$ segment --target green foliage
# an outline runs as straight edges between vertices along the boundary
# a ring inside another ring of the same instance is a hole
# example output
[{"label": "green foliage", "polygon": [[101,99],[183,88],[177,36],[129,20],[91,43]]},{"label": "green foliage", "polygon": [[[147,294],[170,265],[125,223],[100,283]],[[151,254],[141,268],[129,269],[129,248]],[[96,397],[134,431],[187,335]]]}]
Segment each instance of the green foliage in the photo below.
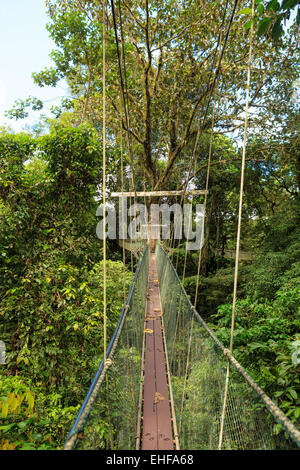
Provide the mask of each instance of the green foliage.
[{"label": "green foliage", "polygon": [[[197,310],[203,318],[211,317],[209,316],[215,312],[220,304],[227,300],[230,301],[232,298],[233,272],[232,267],[222,268],[218,269],[216,273],[205,276],[200,276],[199,281],[200,288],[198,293]],[[191,299],[193,299],[196,287],[197,280],[197,276],[190,276],[185,279],[184,286]]]},{"label": "green foliage", "polygon": [[7,133],[5,131],[0,134],[0,153],[1,157],[0,166],[0,194],[2,199],[6,200],[9,194],[13,192],[18,188],[24,168],[24,163],[32,156],[36,146],[34,139],[30,136],[24,133],[21,133],[16,135]]},{"label": "green foliage", "polygon": [[[281,286],[275,294],[273,300],[261,302],[249,297],[243,300],[238,301],[236,308],[236,318],[234,336],[234,354],[243,365],[272,397],[287,414],[291,420],[299,424],[300,410],[300,399],[299,362],[293,359],[293,354],[299,354],[298,341],[300,337],[300,287],[299,276],[300,272],[298,263],[297,273],[293,267],[294,277],[292,277],[292,270],[285,272],[285,282],[282,276]],[[228,346],[229,342],[232,306],[230,303],[219,307],[218,313],[211,318],[215,323],[216,332],[220,340]]]},{"label": "green foliage", "polygon": [[256,256],[253,262],[245,271],[244,276],[246,280],[243,286],[243,291],[244,295],[250,295],[256,299],[273,299],[276,292],[284,285],[294,287],[299,281],[299,276],[300,234],[298,220],[298,215],[296,205],[292,204],[293,211],[289,213],[286,209],[284,212],[279,211],[275,216],[267,218],[264,223],[264,239],[260,248],[256,252]]},{"label": "green foliage", "polygon": [[[8,363],[1,381],[1,411],[0,440],[2,448],[41,448],[60,447],[93,376],[103,350],[103,280],[102,249],[95,235],[97,190],[101,194],[102,143],[100,139],[102,99],[102,24],[98,21],[99,5],[94,2],[66,2],[62,0],[48,0],[50,22],[48,30],[57,47],[51,54],[54,66],[32,75],[37,86],[56,86],[61,78],[67,81],[71,97],[53,110],[57,119],[49,122],[49,133],[36,138],[26,134],[14,135],[4,130],[0,136],[0,259],[0,311],[1,323],[0,338],[6,342]],[[237,357],[296,423],[299,418],[299,365],[292,361],[299,344],[299,185],[300,181],[299,146],[296,124],[298,117],[291,87],[297,77],[296,42],[292,34],[283,35],[282,24],[298,4],[294,0],[264,1],[256,0],[255,8],[254,64],[251,75],[251,104],[255,110],[249,126],[244,193],[241,248],[250,256],[240,262],[235,348]],[[194,148],[198,127],[202,129],[197,149],[196,174],[193,183],[197,188],[205,188],[212,110],[210,105],[202,123],[203,113],[211,87],[211,62],[223,12],[219,2],[205,2],[204,9],[192,0],[185,3],[170,1],[150,3],[149,32],[142,24],[146,16],[145,4],[133,2],[130,16],[122,11],[128,98],[130,103],[130,133],[137,189],[153,186],[174,162],[161,187],[175,189],[182,186]],[[221,66],[222,83],[214,90],[217,103],[207,206],[206,227],[197,309],[211,323],[224,343],[228,346],[231,312],[233,262],[229,252],[235,250],[241,152],[226,135],[239,122],[245,91],[245,52],[248,47],[251,9],[244,7],[235,19]],[[116,50],[111,29],[107,34],[107,169],[109,190],[120,190],[120,90]],[[112,334],[123,303],[123,275],[120,250],[108,241],[108,335]],[[181,277],[186,257],[185,288],[193,301],[199,253],[186,253],[182,242],[174,251],[173,260]],[[192,367],[188,386],[193,389],[210,368],[211,388],[217,381],[217,374],[210,364],[197,362]],[[18,101],[7,116],[18,119],[28,116],[28,109],[42,110],[42,104],[36,97]],[[193,422],[203,431],[212,424],[200,404]],[[101,446],[109,433],[107,421],[96,425]],[[130,186],[126,155],[124,155],[125,185]],[[127,290],[133,274],[127,270],[125,286]],[[275,48],[268,40],[269,33],[280,46]],[[174,377],[179,388],[183,386],[181,377]],[[176,345],[183,352],[186,345]]]},{"label": "green foliage", "polygon": [[[95,353],[101,350],[103,328],[102,323],[102,264],[97,264],[89,271],[85,265],[80,269],[70,265],[62,265],[59,257],[48,255],[43,263],[32,266],[13,288],[5,292],[2,308],[2,319],[5,324],[1,335],[8,345],[7,358],[9,368],[14,368],[25,373],[30,365],[30,376],[38,382],[53,384],[63,389],[68,397],[68,387],[71,387],[73,400],[77,399],[76,390],[70,382],[68,371],[70,367],[78,374],[77,380],[86,385],[100,357]],[[120,262],[108,262],[109,271],[107,292],[110,300],[108,307],[108,331],[111,335],[121,310],[123,302],[122,279],[122,266]],[[126,289],[130,279],[127,276]],[[19,298],[23,298],[23,302],[19,303]],[[36,318],[33,324],[32,317]]]},{"label": "green foliage", "polygon": [[30,108],[34,111],[40,111],[43,107],[43,102],[39,99],[35,97],[30,96],[25,100],[18,99],[15,103],[12,109],[5,112],[5,116],[9,118],[9,119],[13,119],[17,120],[26,118],[29,114],[28,108]]},{"label": "green foliage", "polygon": [[87,125],[83,125],[75,129],[56,125],[51,130],[49,134],[41,137],[39,140],[39,148],[43,156],[48,162],[47,170],[55,182],[57,182],[54,189],[60,192],[70,192],[74,201],[76,191],[82,197],[86,197],[86,192],[91,191],[95,191],[95,187],[100,178],[99,171],[102,153],[102,148],[97,135],[96,131]]},{"label": "green foliage", "polygon": [[[255,197],[248,193],[246,185],[245,198],[246,202],[245,211],[251,213],[251,207],[257,207],[260,215],[244,221],[244,243],[252,248],[252,259],[246,262],[240,261],[239,274],[238,297],[234,335],[234,355],[262,387],[279,405],[292,421],[299,425],[300,409],[299,357],[300,315],[299,305],[300,295],[300,279],[299,210],[298,193],[291,190],[297,187],[295,183],[297,176],[296,167],[293,163],[293,171],[289,165],[289,179],[287,185],[289,197],[281,191],[281,197],[270,210],[274,182],[278,198],[278,177],[272,182],[272,173],[264,173],[264,187],[267,192],[265,202],[258,207],[260,189],[260,182]],[[200,277],[198,310],[207,319],[221,341],[228,347],[230,335],[232,308],[231,302],[233,283],[233,266],[220,268],[206,277]],[[195,278],[189,276],[184,284],[192,297],[195,287]],[[253,182],[251,186],[252,194],[257,183],[255,172],[247,172]],[[277,174],[283,166],[278,165]],[[280,432],[279,427],[273,431]],[[216,308],[218,313],[213,313]]]},{"label": "green foliage", "polygon": [[[95,188],[98,181],[102,150],[97,134],[90,126],[84,125],[74,129],[55,125],[49,134],[35,139],[25,134],[14,135],[4,132],[0,140],[1,162],[0,249],[1,263],[0,274],[1,278],[0,337],[6,343],[7,362],[1,378],[1,398],[4,422],[0,430],[1,446],[5,449],[43,449],[61,446],[89,386],[103,353],[103,271],[101,247],[95,231],[97,223],[96,213]],[[114,261],[107,260],[107,313],[108,317],[107,328],[108,338],[112,335],[124,302],[123,283],[123,265],[118,259],[120,255],[113,253]],[[34,399],[34,406],[29,413],[26,399],[27,389]],[[125,290],[129,289],[133,274],[126,269],[125,276]],[[108,157],[115,164],[112,151]],[[112,252],[108,245],[108,255]]]},{"label": "green foliage", "polygon": [[66,426],[70,426],[78,407],[63,407],[61,403],[61,396],[56,392],[44,394],[29,378],[17,376],[7,376],[1,375],[0,390],[0,407],[1,411],[0,422],[0,449],[5,450],[48,450],[55,449],[58,442],[63,439]]},{"label": "green foliage", "polygon": [[[278,41],[283,36],[284,32],[282,25],[284,23],[289,19],[292,11],[298,6],[296,20],[298,26],[300,23],[300,9],[298,5],[299,4],[298,0],[283,0],[281,3],[277,0],[255,0],[256,7],[253,21],[257,29],[257,34],[259,37],[265,35],[269,30],[274,41]],[[251,8],[244,8],[238,12],[239,14],[251,16],[252,12]],[[250,29],[251,20],[245,24],[245,29]]]}]

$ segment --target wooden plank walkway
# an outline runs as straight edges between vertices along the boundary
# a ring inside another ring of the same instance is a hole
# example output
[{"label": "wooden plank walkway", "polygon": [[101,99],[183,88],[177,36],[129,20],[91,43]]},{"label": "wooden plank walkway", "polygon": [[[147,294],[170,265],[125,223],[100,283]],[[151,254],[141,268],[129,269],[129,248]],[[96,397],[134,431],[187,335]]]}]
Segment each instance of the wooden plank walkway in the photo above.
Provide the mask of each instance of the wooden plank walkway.
[{"label": "wooden plank walkway", "polygon": [[159,285],[155,254],[151,253],[150,258],[146,308],[145,335],[144,381],[143,422],[142,437],[141,435],[142,444],[141,446],[142,450],[170,450],[174,449],[172,432],[172,426],[169,399],[169,391],[167,377],[166,361],[164,348],[162,316]]}]

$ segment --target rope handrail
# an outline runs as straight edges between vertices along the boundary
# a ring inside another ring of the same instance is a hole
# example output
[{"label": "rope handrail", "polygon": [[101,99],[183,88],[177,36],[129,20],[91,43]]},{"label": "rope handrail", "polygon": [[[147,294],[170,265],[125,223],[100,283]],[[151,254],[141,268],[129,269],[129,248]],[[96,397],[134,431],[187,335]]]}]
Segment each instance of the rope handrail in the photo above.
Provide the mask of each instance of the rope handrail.
[{"label": "rope handrail", "polygon": [[239,374],[241,374],[252,389],[259,397],[266,406],[268,410],[279,424],[281,424],[292,440],[300,447],[300,432],[281,410],[263,390],[235,358],[231,353],[229,349],[225,348],[223,344],[218,339],[197,311],[187,294],[185,289],[170,259],[161,244],[157,244],[158,249],[162,250],[175,275],[175,276],[196,320],[200,323],[224,355],[233,366]]},{"label": "rope handrail", "polygon": [[[231,353],[218,339],[210,328],[197,311],[189,298],[183,285],[169,257],[161,245],[157,243],[157,249],[163,253],[164,259],[164,263],[168,264],[176,279],[179,287],[187,303],[193,318],[201,325],[213,342],[221,352],[223,357],[230,363],[238,374],[243,377],[245,382],[265,406],[276,422],[280,423],[288,435],[297,446],[300,447],[300,432],[295,426],[272,400],[260,387],[250,375],[235,358]],[[106,352],[106,360],[103,358],[101,362],[71,430],[63,448],[65,450],[69,450],[74,449],[78,440],[78,434],[82,431],[84,427],[98,395],[100,387],[112,362],[115,350],[119,342],[119,338],[123,330],[123,326],[130,310],[130,305],[135,288],[135,286],[138,281],[141,270],[142,263],[146,258],[149,247],[148,245],[139,261],[126,301],[121,313],[120,318]]]},{"label": "rope handrail", "polygon": [[142,262],[149,248],[147,245],[141,257],[140,257],[134,277],[130,286],[126,301],[122,309],[120,317],[110,342],[106,350],[106,353],[102,359],[79,412],[64,445],[63,450],[72,450],[76,442],[78,433],[79,433],[88,417],[88,415],[95,400],[100,386],[107,370],[111,363],[112,356],[117,345],[119,336],[128,310],[137,277],[141,267]]}]

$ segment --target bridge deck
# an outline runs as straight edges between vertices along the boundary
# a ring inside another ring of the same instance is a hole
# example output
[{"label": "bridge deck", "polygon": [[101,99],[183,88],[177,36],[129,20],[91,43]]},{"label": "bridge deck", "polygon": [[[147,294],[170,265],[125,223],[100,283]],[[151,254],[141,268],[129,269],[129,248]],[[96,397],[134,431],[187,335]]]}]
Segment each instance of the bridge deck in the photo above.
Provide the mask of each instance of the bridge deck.
[{"label": "bridge deck", "polygon": [[144,384],[143,417],[141,444],[142,450],[170,450],[174,449],[172,432],[172,427],[169,397],[169,389],[167,377],[166,359],[165,355],[163,335],[163,328],[160,293],[156,263],[155,254],[151,252],[150,257],[146,310],[145,329]]}]

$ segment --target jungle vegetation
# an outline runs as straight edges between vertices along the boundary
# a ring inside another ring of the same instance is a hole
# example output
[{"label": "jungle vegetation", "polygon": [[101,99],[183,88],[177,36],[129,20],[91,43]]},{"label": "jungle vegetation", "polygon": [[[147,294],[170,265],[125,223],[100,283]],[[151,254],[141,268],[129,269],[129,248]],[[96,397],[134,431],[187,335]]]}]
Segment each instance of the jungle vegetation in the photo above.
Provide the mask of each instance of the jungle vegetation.
[{"label": "jungle vegetation", "polygon": [[[57,86],[63,79],[68,85],[68,95],[54,108],[52,118],[43,118],[31,129],[17,134],[3,127],[0,134],[0,277],[0,338],[6,344],[6,364],[0,366],[0,449],[54,449],[62,447],[101,358],[103,345],[103,282],[102,246],[96,235],[96,210],[102,197],[102,3],[95,0],[47,0],[48,31],[56,46],[51,55],[53,67],[33,72],[33,81],[40,86]],[[248,2],[201,0],[128,0],[115,3],[115,14],[125,81],[122,93],[111,3],[107,7],[106,91],[107,95],[107,193],[121,189],[121,152],[123,156],[125,190],[131,189],[130,168],[134,167],[134,181],[137,189],[177,189],[185,185],[191,159],[196,151],[194,187],[202,190],[205,186],[213,111],[212,88],[214,92],[214,125],[205,235],[197,309],[226,346],[229,341],[234,263],[230,255],[235,249],[241,163],[241,142],[246,85],[246,70],[251,12]],[[283,21],[294,11],[298,2],[257,0],[255,5],[253,54],[251,76],[250,107],[242,227],[242,251],[247,254],[241,259],[234,350],[235,356],[295,423],[300,423],[300,311],[300,211],[299,109],[295,87],[299,76],[299,14],[288,30]],[[108,239],[108,334],[112,335],[124,302],[122,250],[114,241]],[[43,109],[43,104],[33,96],[24,101],[18,100],[7,115],[21,120],[33,109]],[[184,284],[191,299],[195,290],[198,253],[189,252]],[[233,12],[226,48],[219,68],[214,61],[223,17],[225,34]],[[127,252],[126,259],[126,290],[130,286],[136,263]],[[183,242],[175,246],[179,276],[182,272],[185,247]],[[194,202],[204,202],[200,195]]]}]

